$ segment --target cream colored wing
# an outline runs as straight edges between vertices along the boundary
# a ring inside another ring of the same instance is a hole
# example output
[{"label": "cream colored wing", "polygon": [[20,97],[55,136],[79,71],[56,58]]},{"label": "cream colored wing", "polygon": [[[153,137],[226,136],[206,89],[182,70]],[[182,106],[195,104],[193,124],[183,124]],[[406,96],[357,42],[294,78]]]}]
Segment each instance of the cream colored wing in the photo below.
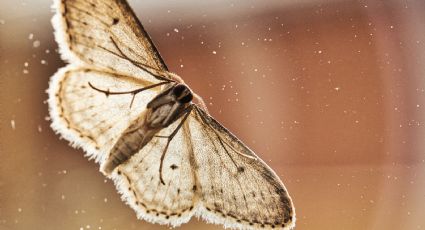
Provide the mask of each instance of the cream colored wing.
[{"label": "cream colored wing", "polygon": [[90,68],[77,67],[69,65],[59,70],[51,79],[48,91],[49,97],[48,101],[50,116],[52,120],[52,128],[63,137],[69,141],[75,146],[80,147],[85,150],[89,157],[94,158],[97,162],[102,161],[108,154],[112,146],[121,134],[133,120],[135,120],[146,107],[146,104],[158,93],[156,87],[139,93],[135,96],[131,109],[130,105],[133,96],[130,94],[105,96],[105,94],[95,90],[89,86],[89,82],[94,86],[101,89],[113,91],[127,91],[151,85],[150,83],[134,77],[116,74]]},{"label": "cream colored wing", "polygon": [[290,197],[283,184],[273,171],[247,147],[239,140],[205,112],[196,106],[188,122],[196,165],[197,165],[196,176],[199,183],[199,195],[201,203],[196,214],[209,222],[223,224],[227,227],[243,229],[292,229],[295,222],[295,211]]},{"label": "cream colored wing", "polygon": [[138,77],[153,82],[161,79],[168,78],[163,73],[167,68],[151,40],[138,20],[126,1],[122,0],[55,0],[54,7],[56,13],[52,20],[55,30],[55,37],[58,43],[63,58],[71,63],[89,65],[115,72]]},{"label": "cream colored wing", "polygon": [[[111,176],[122,196],[123,200],[136,211],[138,218],[146,220],[155,223],[177,226],[188,221],[194,213],[197,208],[197,185],[194,171],[197,170],[194,160],[193,150],[191,145],[190,134],[187,128],[181,128],[171,141],[163,160],[162,175],[164,185],[160,181],[160,168],[161,156],[167,143],[167,138],[155,137],[136,154],[131,157],[127,162],[118,166]],[[175,130],[182,117],[168,127],[161,130],[157,135],[164,136],[168,136]]]}]

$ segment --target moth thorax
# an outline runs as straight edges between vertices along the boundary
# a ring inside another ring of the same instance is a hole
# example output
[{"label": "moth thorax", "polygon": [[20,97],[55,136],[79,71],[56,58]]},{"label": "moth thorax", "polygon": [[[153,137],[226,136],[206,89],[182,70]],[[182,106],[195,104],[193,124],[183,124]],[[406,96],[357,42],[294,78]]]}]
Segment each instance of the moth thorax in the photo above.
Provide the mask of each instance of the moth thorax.
[{"label": "moth thorax", "polygon": [[183,103],[188,103],[193,100],[193,95],[191,91],[186,85],[182,84],[178,84],[173,88],[172,92],[178,102]]}]

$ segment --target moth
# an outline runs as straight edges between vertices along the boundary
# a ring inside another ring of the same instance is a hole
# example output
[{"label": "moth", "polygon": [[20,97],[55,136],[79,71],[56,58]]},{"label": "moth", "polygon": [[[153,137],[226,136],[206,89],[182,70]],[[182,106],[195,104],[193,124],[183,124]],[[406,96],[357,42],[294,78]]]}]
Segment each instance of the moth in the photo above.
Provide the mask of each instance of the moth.
[{"label": "moth", "polygon": [[100,171],[114,182],[123,199],[136,213],[138,218],[154,223],[178,226],[189,221],[193,215],[209,222],[237,229],[292,229],[295,224],[295,211],[292,201],[280,179],[258,156],[209,114],[201,98],[190,89],[179,76],[170,72],[147,33],[125,0],[55,0],[53,7],[55,14],[52,20],[61,57],[70,64],[57,71],[51,79],[48,91],[48,103],[53,130],[69,141],[73,147],[83,148],[89,158],[100,164]]}]

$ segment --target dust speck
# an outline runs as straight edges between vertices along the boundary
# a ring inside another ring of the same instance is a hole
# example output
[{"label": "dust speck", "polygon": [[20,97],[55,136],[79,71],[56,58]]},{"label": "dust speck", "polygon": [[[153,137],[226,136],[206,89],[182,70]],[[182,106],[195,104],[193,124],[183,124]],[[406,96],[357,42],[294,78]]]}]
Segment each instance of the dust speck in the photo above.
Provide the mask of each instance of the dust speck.
[{"label": "dust speck", "polygon": [[41,42],[39,40],[35,40],[33,43],[33,47],[36,48],[38,48],[40,46]]}]

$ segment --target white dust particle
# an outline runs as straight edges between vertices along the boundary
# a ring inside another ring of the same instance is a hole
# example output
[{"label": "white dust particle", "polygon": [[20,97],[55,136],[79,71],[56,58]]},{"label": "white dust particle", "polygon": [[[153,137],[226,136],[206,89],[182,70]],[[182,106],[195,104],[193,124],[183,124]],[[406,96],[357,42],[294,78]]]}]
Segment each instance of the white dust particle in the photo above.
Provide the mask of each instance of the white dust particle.
[{"label": "white dust particle", "polygon": [[22,212],[22,208],[18,208],[18,212]]},{"label": "white dust particle", "polygon": [[41,133],[42,131],[42,128],[39,124],[37,128],[39,130],[37,131]]},{"label": "white dust particle", "polygon": [[45,60],[41,60],[41,64],[44,65],[48,64],[47,63],[47,61]]},{"label": "white dust particle", "polygon": [[339,91],[340,89],[340,87],[335,87],[334,89],[335,91]]},{"label": "white dust particle", "polygon": [[28,37],[29,40],[32,40],[34,38],[34,34],[30,33]]},{"label": "white dust particle", "polygon": [[178,33],[180,31],[176,28],[174,28],[174,32]]},{"label": "white dust particle", "polygon": [[323,52],[320,50],[316,52],[320,53],[318,54],[321,54]]},{"label": "white dust particle", "polygon": [[216,51],[212,51],[213,54],[217,54],[217,52]]},{"label": "white dust particle", "polygon": [[185,66],[182,64],[181,63],[180,68],[183,68]]},{"label": "white dust particle", "polygon": [[35,40],[33,43],[33,47],[36,48],[40,46],[41,42],[39,40]]},{"label": "white dust particle", "polygon": [[107,203],[108,199],[106,198],[104,198],[104,202]]},{"label": "white dust particle", "polygon": [[64,200],[65,200],[65,195],[61,195],[61,199]]},{"label": "white dust particle", "polygon": [[30,73],[29,72],[27,69],[23,69],[23,73],[26,74]]},{"label": "white dust particle", "polygon": [[15,123],[15,120],[11,120],[11,126],[14,131],[16,127]]},{"label": "white dust particle", "polygon": [[25,67],[28,67],[29,65],[28,61],[27,63],[26,61],[24,64]]}]

